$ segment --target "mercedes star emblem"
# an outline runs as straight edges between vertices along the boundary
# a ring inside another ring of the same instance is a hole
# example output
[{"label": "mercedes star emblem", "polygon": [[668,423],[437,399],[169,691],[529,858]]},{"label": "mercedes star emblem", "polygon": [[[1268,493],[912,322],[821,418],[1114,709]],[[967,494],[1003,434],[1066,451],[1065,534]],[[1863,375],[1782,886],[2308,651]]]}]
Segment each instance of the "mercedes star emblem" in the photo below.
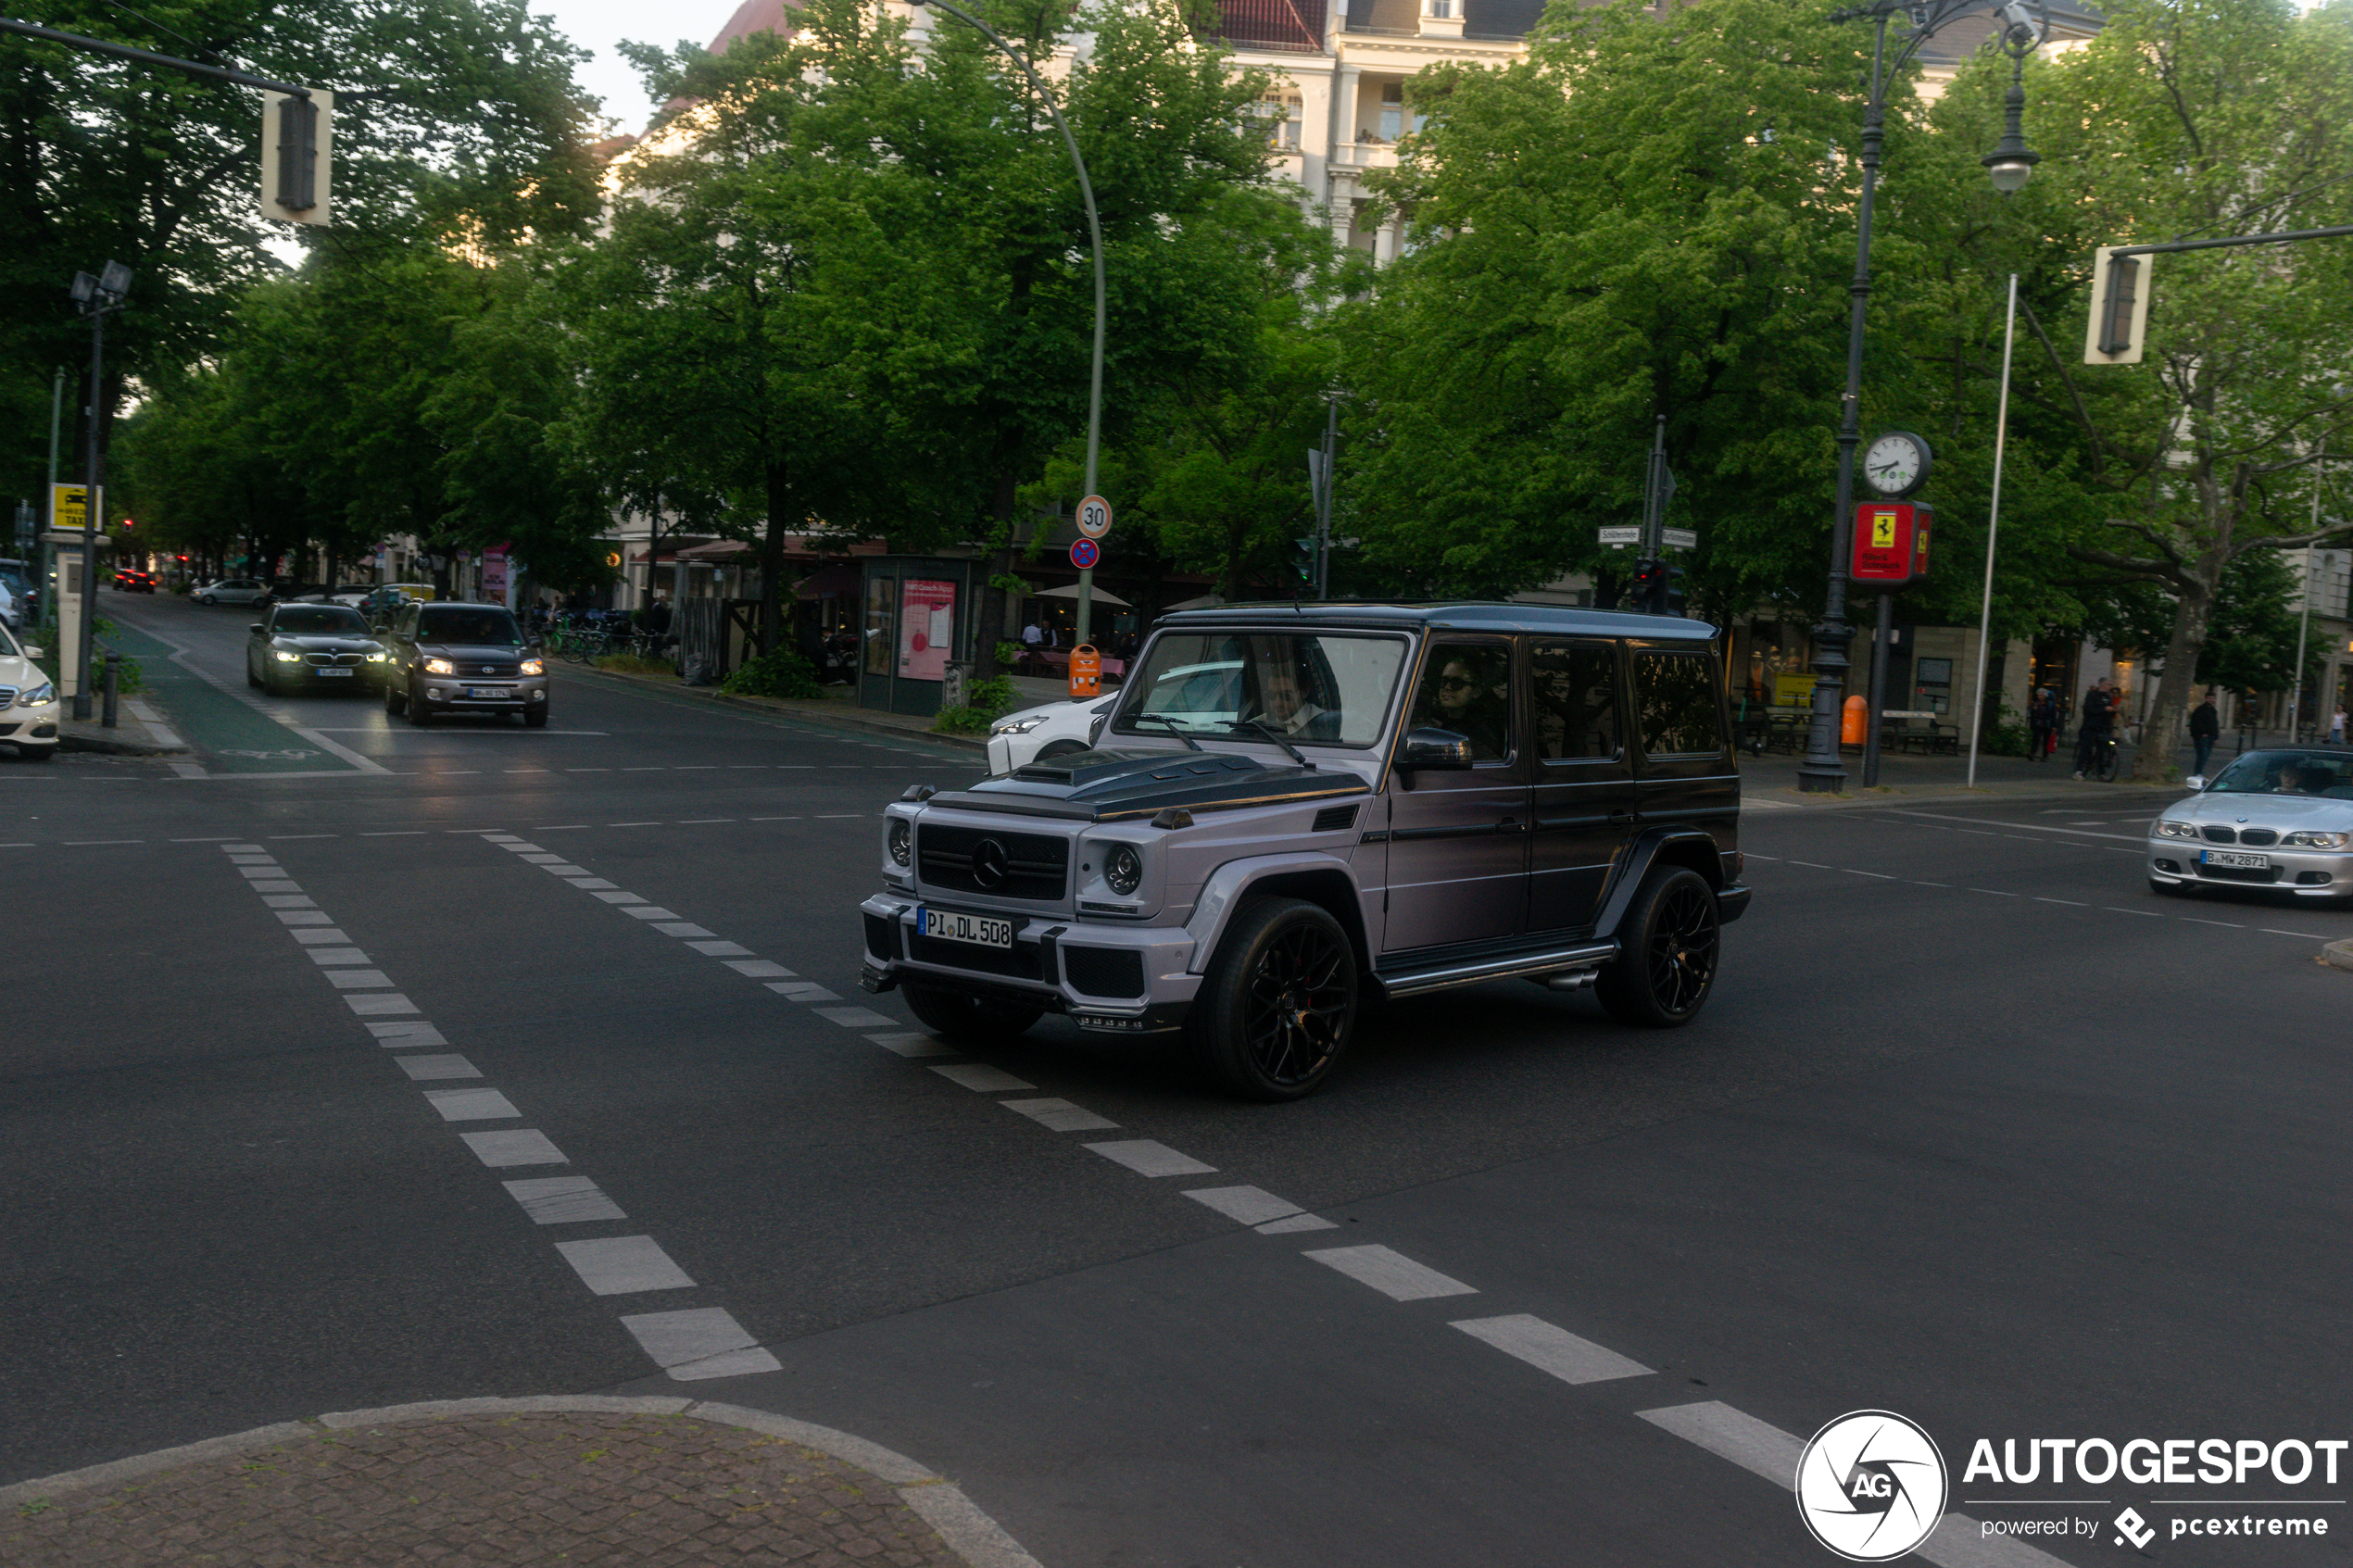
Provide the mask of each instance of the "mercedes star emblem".
[{"label": "mercedes star emblem", "polygon": [[1003,846],[993,838],[984,838],[974,846],[971,863],[975,881],[981,888],[992,890],[1001,886],[1009,874],[1009,864],[1007,853]]}]

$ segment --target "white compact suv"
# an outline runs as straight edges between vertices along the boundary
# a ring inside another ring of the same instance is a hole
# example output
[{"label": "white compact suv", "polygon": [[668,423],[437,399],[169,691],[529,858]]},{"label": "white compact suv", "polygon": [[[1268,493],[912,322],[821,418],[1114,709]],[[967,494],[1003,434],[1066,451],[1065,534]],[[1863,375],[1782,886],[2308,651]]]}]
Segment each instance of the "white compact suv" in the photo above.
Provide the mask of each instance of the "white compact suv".
[{"label": "white compact suv", "polygon": [[993,723],[987,745],[990,773],[1005,774],[1034,760],[1063,756],[1090,749],[1101,724],[1119,700],[1117,692],[1100,697],[1048,704],[1007,715]]},{"label": "white compact suv", "polygon": [[18,757],[26,761],[47,762],[57,751],[61,710],[55,685],[34,661],[43,649],[19,643],[8,628],[0,624],[0,743],[13,744]]}]

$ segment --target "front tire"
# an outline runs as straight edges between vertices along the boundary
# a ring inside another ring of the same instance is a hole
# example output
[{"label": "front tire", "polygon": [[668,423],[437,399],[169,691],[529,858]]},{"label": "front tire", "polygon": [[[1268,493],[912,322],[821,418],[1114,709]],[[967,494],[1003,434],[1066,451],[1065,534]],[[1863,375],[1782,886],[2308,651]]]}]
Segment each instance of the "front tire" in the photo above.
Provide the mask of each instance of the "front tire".
[{"label": "front tire", "polygon": [[544,709],[535,710],[527,710],[522,716],[525,726],[531,728],[545,728],[548,721],[548,712]]},{"label": "front tire", "polygon": [[1224,1088],[1241,1098],[1268,1102],[1296,1100],[1316,1090],[1347,1051],[1358,1010],[1358,981],[1353,948],[1338,921],[1319,905],[1297,899],[1269,897],[1248,905],[1235,916],[1209,968],[1187,1022],[1202,1063]]},{"label": "front tire", "polygon": [[207,594],[199,596],[198,603],[207,606],[215,606],[219,602],[216,596],[210,594]]},{"label": "front tire", "polygon": [[966,1046],[984,1047],[1004,1043],[1026,1033],[1042,1014],[1042,1010],[1013,1002],[973,997],[961,992],[907,984],[900,988],[910,1009],[920,1022],[946,1039]]},{"label": "front tire", "polygon": [[53,745],[18,747],[17,754],[20,760],[36,763],[47,763],[53,761],[60,746]]},{"label": "front tire", "polygon": [[412,687],[404,695],[403,707],[411,726],[419,729],[429,728],[434,721],[430,704],[420,693]]},{"label": "front tire", "polygon": [[1619,927],[1620,955],[1598,975],[1594,991],[1603,1007],[1619,1022],[1646,1027],[1678,1027],[1696,1017],[1711,992],[1720,956],[1720,924],[1714,890],[1703,877],[1686,868],[1655,870],[1639,889]]}]

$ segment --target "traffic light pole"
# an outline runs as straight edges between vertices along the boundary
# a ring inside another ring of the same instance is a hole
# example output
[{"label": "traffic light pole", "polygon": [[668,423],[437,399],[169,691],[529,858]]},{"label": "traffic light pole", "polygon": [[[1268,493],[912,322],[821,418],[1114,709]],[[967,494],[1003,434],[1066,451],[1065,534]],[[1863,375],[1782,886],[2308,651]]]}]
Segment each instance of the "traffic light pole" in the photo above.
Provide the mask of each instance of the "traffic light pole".
[{"label": "traffic light pole", "polygon": [[0,31],[26,36],[82,50],[159,66],[308,100],[312,90],[227,69],[208,66],[150,51],[8,19],[0,19]]}]

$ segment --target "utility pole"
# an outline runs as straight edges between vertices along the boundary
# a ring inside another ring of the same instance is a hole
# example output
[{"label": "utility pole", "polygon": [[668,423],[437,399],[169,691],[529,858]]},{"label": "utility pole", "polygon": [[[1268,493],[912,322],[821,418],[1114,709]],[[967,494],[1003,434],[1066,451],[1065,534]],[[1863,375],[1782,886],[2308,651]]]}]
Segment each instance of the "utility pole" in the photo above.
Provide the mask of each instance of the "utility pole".
[{"label": "utility pole", "polygon": [[1317,519],[1315,578],[1315,597],[1320,601],[1330,598],[1328,574],[1335,473],[1334,465],[1336,451],[1338,393],[1336,389],[1328,395],[1327,426],[1321,447],[1321,460],[1318,466],[1315,501]]}]

